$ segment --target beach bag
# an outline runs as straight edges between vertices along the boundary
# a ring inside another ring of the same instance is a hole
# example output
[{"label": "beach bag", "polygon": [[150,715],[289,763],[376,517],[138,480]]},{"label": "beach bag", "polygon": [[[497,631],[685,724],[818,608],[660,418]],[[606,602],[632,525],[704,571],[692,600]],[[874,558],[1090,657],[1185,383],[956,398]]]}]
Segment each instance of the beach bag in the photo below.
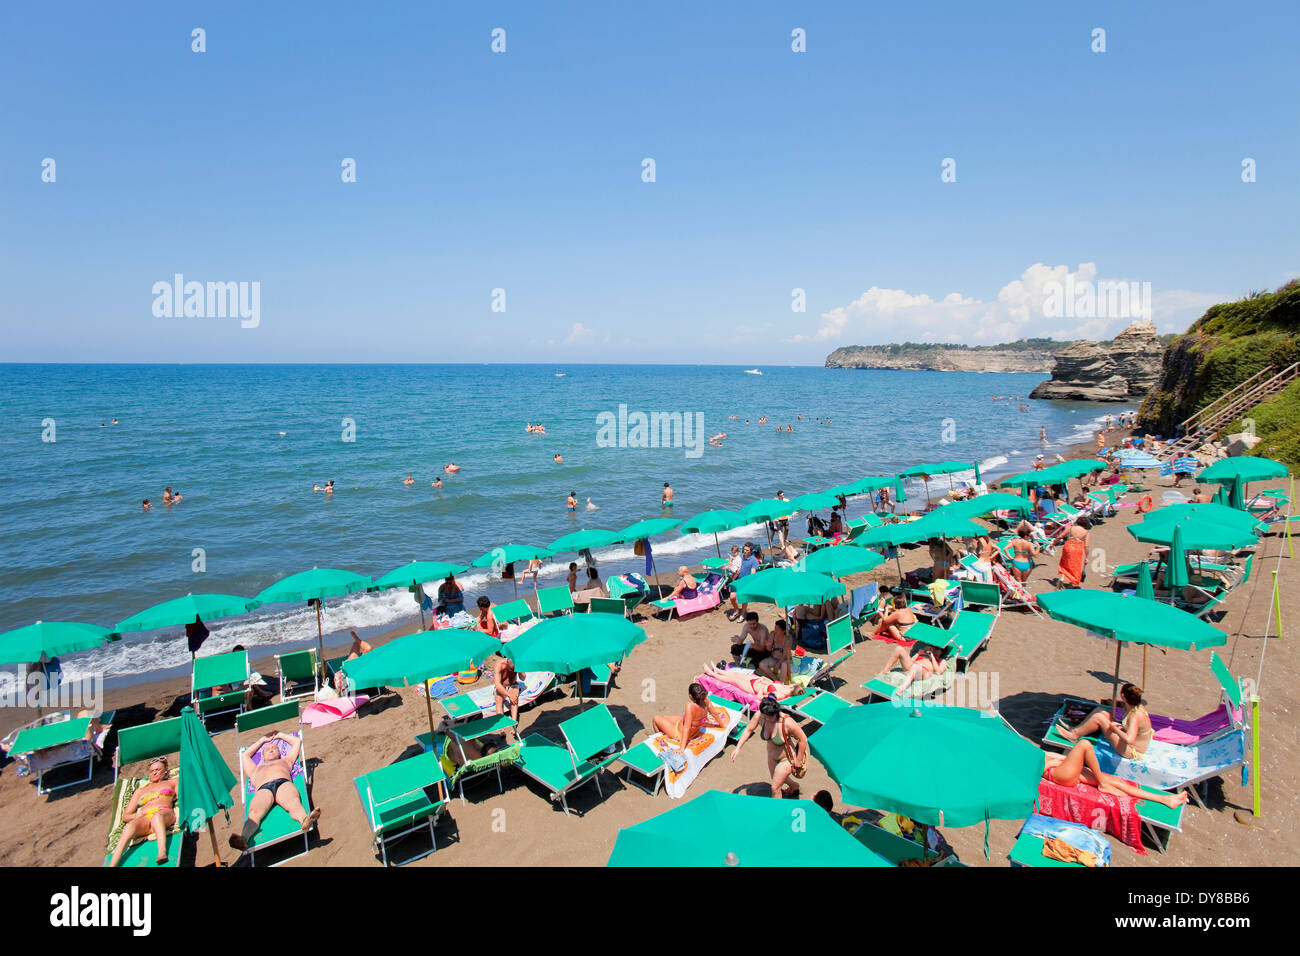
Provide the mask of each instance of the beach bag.
[{"label": "beach bag", "polygon": [[637,539],[634,544],[634,556],[644,556],[645,552],[645,543],[644,539]]},{"label": "beach bag", "polygon": [[679,750],[670,748],[664,751],[661,755],[664,765],[673,773],[682,773],[687,767],[687,762],[685,756]]}]

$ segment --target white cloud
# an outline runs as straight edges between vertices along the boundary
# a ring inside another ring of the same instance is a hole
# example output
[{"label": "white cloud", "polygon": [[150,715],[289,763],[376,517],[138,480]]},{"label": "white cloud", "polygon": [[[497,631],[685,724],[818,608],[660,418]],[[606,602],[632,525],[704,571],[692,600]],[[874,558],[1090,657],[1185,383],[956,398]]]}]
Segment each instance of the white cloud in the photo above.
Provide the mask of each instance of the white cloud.
[{"label": "white cloud", "polygon": [[564,340],[563,345],[576,345],[593,343],[596,339],[596,335],[595,331],[586,327],[580,322],[575,322],[569,334]]}]

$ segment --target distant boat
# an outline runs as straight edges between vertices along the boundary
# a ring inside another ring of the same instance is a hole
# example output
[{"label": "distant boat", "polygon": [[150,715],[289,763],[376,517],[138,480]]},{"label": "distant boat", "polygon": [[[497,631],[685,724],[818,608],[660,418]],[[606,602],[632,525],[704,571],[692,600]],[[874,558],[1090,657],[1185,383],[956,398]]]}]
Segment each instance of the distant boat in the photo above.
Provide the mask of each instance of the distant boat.
[{"label": "distant boat", "polygon": [[559,372],[555,373],[554,372],[555,377],[565,377],[567,373]]},{"label": "distant boat", "polygon": [[760,375],[764,374],[760,370],[756,369],[751,369],[749,370],[745,370],[746,374]]}]

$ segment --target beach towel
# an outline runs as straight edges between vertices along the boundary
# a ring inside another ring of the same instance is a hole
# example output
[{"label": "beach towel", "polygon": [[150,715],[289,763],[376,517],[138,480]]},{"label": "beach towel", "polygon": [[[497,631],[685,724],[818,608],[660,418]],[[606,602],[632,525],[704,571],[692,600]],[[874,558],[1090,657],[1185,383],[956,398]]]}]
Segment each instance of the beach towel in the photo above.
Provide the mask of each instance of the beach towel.
[{"label": "beach towel", "polygon": [[1156,789],[1168,791],[1187,785],[1189,781],[1205,779],[1237,766],[1244,766],[1246,742],[1244,731],[1238,731],[1213,740],[1187,745],[1179,745],[1153,739],[1142,760],[1122,759],[1106,741],[1098,741],[1094,746],[1099,765],[1104,772]]},{"label": "beach towel", "polygon": [[1015,602],[1012,606],[1021,605],[1032,608],[1037,608],[1036,596],[1012,577],[1005,567],[999,564],[992,564],[991,569],[995,580],[1004,595],[1010,598]]},{"label": "beach towel", "polygon": [[899,666],[884,675],[873,678],[893,688],[896,699],[910,700],[927,698],[933,695],[941,695],[949,690],[953,682],[956,668],[952,663],[940,674],[917,678],[905,690],[901,698],[897,698],[897,690],[902,684],[907,672]]},{"label": "beach towel", "polygon": [[1211,714],[1190,720],[1171,718],[1152,713],[1150,717],[1154,733],[1154,740],[1182,746],[1197,744],[1202,740],[1227,728],[1235,721],[1240,722],[1243,717],[1242,711],[1235,707],[1230,714],[1226,704]]},{"label": "beach towel", "polygon": [[[291,778],[297,779],[305,775],[305,771],[300,752],[291,769]],[[260,767],[263,760],[260,748],[256,750],[251,750],[252,744],[245,748],[247,755],[255,767]],[[251,774],[245,777],[245,803],[251,800],[256,791]],[[301,740],[301,732],[294,732],[287,735]],[[283,742],[279,742],[281,746],[281,755],[284,756]]]},{"label": "beach towel", "polygon": [[1100,834],[1086,826],[1035,813],[1028,818],[1020,832],[1025,834],[1043,839],[1055,839],[1060,840],[1079,850],[1092,854],[1096,861],[1095,866],[1107,867],[1111,865],[1111,846]]},{"label": "beach towel", "polygon": [[498,637],[503,643],[507,643],[524,633],[540,621],[535,618],[501,626]]},{"label": "beach towel", "polygon": [[[525,678],[519,697],[519,704],[521,708],[533,702],[551,685],[555,676],[553,672],[531,671],[525,673]],[[489,685],[468,691],[466,695],[479,710],[481,716],[488,716],[496,713],[496,707],[493,686]]]},{"label": "beach towel", "polygon": [[648,587],[644,577],[637,573],[631,572],[618,575],[609,579],[607,585],[611,597],[621,597],[626,594],[633,591],[644,593]]},{"label": "beach towel", "polygon": [[679,618],[690,614],[712,609],[722,603],[718,588],[721,580],[720,575],[710,574],[705,582],[698,586],[694,597],[674,599],[674,604]]},{"label": "beach towel", "polygon": [[370,700],[365,694],[352,697],[344,697],[323,701],[313,702],[305,707],[300,717],[300,722],[315,728],[349,718],[354,717],[358,709]]},{"label": "beach towel", "polygon": [[1086,553],[1083,541],[1072,537],[1063,544],[1058,565],[1058,577],[1071,587],[1079,587],[1082,583]]},{"label": "beach towel", "polygon": [[[698,675],[693,679],[707,689],[710,693],[742,704],[752,710],[757,710],[761,698],[753,694],[742,690],[731,684],[720,681],[709,675]],[[754,673],[751,669],[741,668],[728,668],[729,673],[745,675],[750,675]]]},{"label": "beach towel", "polygon": [[1081,782],[1070,788],[1042,778],[1039,782],[1037,809],[1040,814],[1098,829],[1102,828],[1141,855],[1147,855],[1141,840],[1141,822],[1136,806],[1137,801],[1131,797],[1106,793]]},{"label": "beach towel", "polygon": [[[729,733],[741,720],[741,712],[721,708],[727,716],[728,722],[726,728],[703,727],[700,733],[689,741],[685,750],[686,766],[681,772],[675,772],[666,765],[664,772],[664,789],[672,800],[680,799],[708,762],[724,749]],[[676,740],[658,732],[647,740],[654,752],[662,755],[666,751],[676,749]]]}]

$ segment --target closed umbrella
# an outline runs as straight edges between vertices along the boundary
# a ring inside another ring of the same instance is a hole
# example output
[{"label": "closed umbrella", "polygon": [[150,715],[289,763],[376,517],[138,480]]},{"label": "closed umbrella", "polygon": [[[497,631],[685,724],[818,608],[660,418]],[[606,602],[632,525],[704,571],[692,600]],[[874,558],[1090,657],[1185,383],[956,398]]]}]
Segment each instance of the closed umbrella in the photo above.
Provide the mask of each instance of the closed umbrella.
[{"label": "closed umbrella", "polygon": [[889,863],[860,843],[814,802],[802,800],[782,800],[711,790],[650,819],[620,830],[607,865],[613,867],[773,867],[783,870],[793,867],[886,867]]},{"label": "closed umbrella", "polygon": [[1032,810],[1045,763],[1043,752],[988,712],[953,706],[895,707],[872,705],[856,705],[835,711],[822,728],[809,737],[811,751],[840,787],[845,802],[868,808],[899,813],[928,825],[961,827],[985,822],[986,854],[989,819],[1024,819]]},{"label": "closed umbrella", "polygon": [[306,571],[287,576],[259,593],[257,600],[263,604],[305,601],[315,605],[318,628],[318,666],[324,667],[322,604],[325,598],[342,596],[375,586],[373,580],[367,576],[344,570],[327,568],[314,568]]},{"label": "closed umbrella", "polygon": [[238,782],[192,708],[188,706],[182,709],[180,732],[181,736],[178,814],[192,833],[207,825],[217,866],[222,866],[213,821],[218,811],[232,807],[234,802],[231,792]]}]

